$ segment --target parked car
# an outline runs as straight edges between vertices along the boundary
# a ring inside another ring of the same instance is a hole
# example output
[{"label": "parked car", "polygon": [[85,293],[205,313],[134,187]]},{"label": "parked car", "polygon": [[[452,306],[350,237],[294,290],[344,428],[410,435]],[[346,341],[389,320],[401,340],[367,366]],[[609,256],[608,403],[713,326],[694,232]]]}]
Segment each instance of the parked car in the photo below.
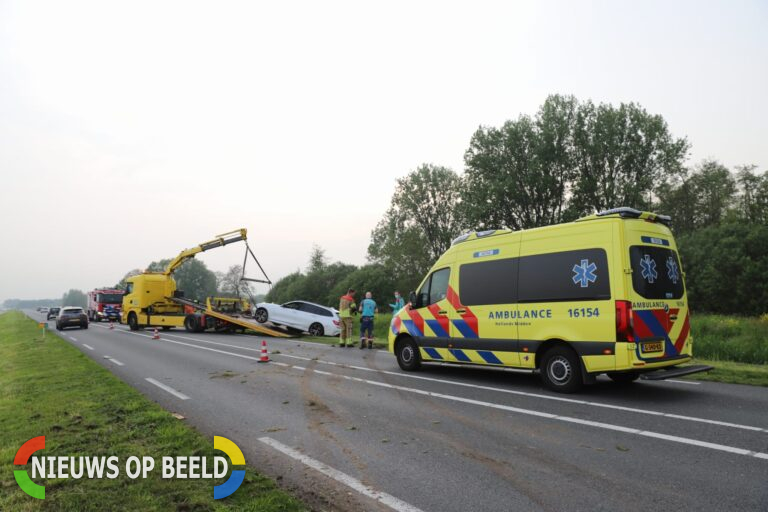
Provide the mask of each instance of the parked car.
[{"label": "parked car", "polygon": [[88,329],[88,318],[82,307],[62,307],[56,319],[56,330],[62,330],[68,327],[78,326],[82,329]]},{"label": "parked car", "polygon": [[49,320],[57,317],[59,313],[61,308],[57,307],[51,307],[48,312],[47,315],[47,320]]},{"label": "parked car", "polygon": [[269,303],[257,303],[254,317],[260,324],[269,321],[278,326],[284,326],[297,331],[306,332],[314,336],[337,336],[340,331],[339,327],[340,323],[338,313],[335,309],[305,301],[292,301],[281,305]]},{"label": "parked car", "polygon": [[38,309],[41,314],[47,314],[49,312],[49,308],[45,307],[42,307]]}]

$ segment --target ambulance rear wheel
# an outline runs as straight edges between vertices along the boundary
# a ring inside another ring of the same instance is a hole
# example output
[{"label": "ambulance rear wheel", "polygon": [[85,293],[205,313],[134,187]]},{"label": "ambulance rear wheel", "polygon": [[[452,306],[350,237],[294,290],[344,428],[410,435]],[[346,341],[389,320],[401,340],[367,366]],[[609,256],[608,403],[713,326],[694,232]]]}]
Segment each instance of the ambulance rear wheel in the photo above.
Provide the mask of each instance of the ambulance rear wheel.
[{"label": "ambulance rear wheel", "polygon": [[417,371],[421,366],[421,357],[417,344],[410,338],[405,338],[397,343],[396,348],[396,355],[397,361],[401,369],[405,371]]},{"label": "ambulance rear wheel", "polygon": [[554,391],[565,393],[572,393],[578,391],[583,385],[580,362],[576,353],[568,347],[562,346],[554,346],[545,353],[542,360],[541,371],[541,377],[545,386]]}]

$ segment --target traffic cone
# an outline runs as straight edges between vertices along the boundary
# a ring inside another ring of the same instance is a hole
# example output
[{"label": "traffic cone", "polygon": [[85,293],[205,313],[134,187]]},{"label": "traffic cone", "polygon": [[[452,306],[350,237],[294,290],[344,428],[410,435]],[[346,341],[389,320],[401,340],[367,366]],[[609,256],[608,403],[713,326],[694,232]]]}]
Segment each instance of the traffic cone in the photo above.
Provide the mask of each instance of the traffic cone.
[{"label": "traffic cone", "polygon": [[268,355],[266,341],[262,340],[261,356],[259,360],[258,359],[258,363],[265,363],[270,362],[270,360]]},{"label": "traffic cone", "polygon": [[152,338],[152,339],[157,340],[161,339],[160,338],[158,331],[158,330],[155,326],[154,331]]},{"label": "traffic cone", "polygon": [[112,321],[110,321],[109,325],[109,329],[112,330],[114,330],[114,326]]}]

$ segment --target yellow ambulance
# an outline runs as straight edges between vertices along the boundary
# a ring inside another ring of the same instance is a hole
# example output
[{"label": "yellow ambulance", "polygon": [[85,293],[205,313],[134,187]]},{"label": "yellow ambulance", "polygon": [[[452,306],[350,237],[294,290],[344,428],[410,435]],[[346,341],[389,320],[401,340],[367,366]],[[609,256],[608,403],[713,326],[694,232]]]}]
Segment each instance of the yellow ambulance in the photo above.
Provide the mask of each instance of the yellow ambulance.
[{"label": "yellow ambulance", "polygon": [[628,383],[640,378],[656,380],[713,369],[707,365],[676,367],[691,360],[693,343],[684,277],[668,217],[624,207],[608,210],[568,223],[521,231],[493,230],[465,234],[454,240],[451,247],[439,258],[406,307],[393,317],[389,333],[389,351],[394,353],[402,370],[418,370],[423,362],[459,363],[538,370],[545,385],[558,392],[573,392],[602,373],[619,383]]}]

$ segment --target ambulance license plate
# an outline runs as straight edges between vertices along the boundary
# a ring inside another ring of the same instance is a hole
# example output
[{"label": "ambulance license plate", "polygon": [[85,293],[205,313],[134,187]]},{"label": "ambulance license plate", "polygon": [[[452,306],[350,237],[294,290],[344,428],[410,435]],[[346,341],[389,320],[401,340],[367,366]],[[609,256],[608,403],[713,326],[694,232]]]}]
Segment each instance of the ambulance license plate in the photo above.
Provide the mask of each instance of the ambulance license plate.
[{"label": "ambulance license plate", "polygon": [[646,343],[642,343],[642,352],[646,353],[651,352],[659,352],[663,350],[663,344],[660,342],[648,342]]}]

